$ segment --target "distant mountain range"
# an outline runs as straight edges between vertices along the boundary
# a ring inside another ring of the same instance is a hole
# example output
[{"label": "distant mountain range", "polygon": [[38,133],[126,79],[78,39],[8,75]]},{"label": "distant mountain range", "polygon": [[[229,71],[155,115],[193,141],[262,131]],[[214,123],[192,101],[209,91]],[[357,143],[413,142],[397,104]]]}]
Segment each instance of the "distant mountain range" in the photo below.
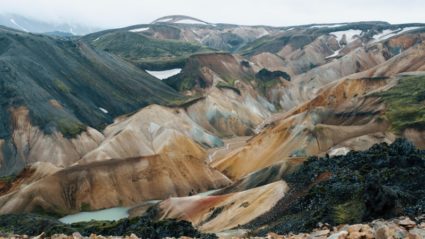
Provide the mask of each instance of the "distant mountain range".
[{"label": "distant mountain range", "polygon": [[52,35],[66,36],[67,35],[83,35],[91,33],[100,30],[100,28],[84,26],[83,25],[75,24],[62,23],[58,24],[41,21],[23,16],[15,14],[0,14],[0,25],[8,27],[27,32],[38,33],[46,33]]}]

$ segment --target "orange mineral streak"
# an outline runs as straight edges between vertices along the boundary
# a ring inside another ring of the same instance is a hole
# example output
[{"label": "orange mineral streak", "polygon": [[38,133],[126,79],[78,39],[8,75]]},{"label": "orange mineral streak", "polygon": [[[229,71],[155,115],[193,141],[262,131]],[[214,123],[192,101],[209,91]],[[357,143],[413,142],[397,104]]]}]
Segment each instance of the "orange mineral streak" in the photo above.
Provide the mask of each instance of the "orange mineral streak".
[{"label": "orange mineral streak", "polygon": [[205,232],[216,232],[234,228],[247,223],[259,216],[268,211],[288,192],[289,188],[285,182],[278,181],[267,185],[240,192],[217,196],[196,196],[176,198],[171,198],[164,201],[159,204],[160,214],[159,219],[172,218],[190,221],[201,230]]},{"label": "orange mineral streak", "polygon": [[323,88],[316,97],[271,122],[266,123],[270,126],[251,139],[245,146],[230,153],[226,156],[213,162],[212,166],[218,169],[233,179],[240,179],[248,174],[278,162],[288,160],[293,157],[315,155],[325,152],[334,146],[346,140],[367,134],[385,131],[388,127],[388,123],[376,121],[373,117],[364,119],[362,123],[345,122],[338,119],[331,121],[332,116],[337,112],[346,112],[379,111],[383,109],[380,101],[367,98],[368,94],[386,87],[391,83],[391,79],[345,79],[330,84]]}]

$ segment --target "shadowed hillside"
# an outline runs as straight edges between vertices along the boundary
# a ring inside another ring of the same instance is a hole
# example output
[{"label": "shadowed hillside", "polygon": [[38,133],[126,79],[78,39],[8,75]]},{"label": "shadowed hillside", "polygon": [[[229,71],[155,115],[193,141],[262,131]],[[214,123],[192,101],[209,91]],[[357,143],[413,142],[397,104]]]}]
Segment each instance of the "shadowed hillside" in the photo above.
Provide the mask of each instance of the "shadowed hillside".
[{"label": "shadowed hillside", "polygon": [[84,131],[88,126],[100,129],[112,122],[114,117],[131,112],[151,103],[170,104],[182,98],[178,93],[168,86],[155,78],[113,55],[95,50],[81,41],[63,41],[44,36],[20,32],[0,27],[0,100],[1,104],[0,131],[0,137],[7,140],[3,147],[6,157],[2,169],[10,172],[11,168],[20,169],[23,165],[22,158],[14,156],[17,152],[10,139],[15,123],[10,112],[22,106],[29,110],[31,124],[40,127],[45,134],[51,134],[56,131],[60,132],[66,137],[72,138]]}]

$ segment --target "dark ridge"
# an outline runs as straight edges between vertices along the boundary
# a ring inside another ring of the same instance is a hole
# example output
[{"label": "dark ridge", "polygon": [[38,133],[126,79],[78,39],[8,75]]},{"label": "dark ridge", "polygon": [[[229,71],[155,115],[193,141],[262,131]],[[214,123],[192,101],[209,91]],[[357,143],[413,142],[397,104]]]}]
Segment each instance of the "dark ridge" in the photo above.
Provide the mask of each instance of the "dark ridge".
[{"label": "dark ridge", "polygon": [[[185,98],[163,82],[158,80],[140,69],[114,55],[93,49],[83,41],[60,39],[47,36],[21,32],[5,28],[0,28],[0,138],[7,140],[2,149],[5,154],[5,160],[0,170],[0,176],[6,171],[11,174],[22,168],[22,159],[17,156],[15,147],[9,140],[12,130],[11,110],[22,106],[28,109],[32,125],[39,126],[47,135],[59,130],[66,137],[72,138],[79,134],[89,126],[100,130],[106,125],[112,122],[114,117],[134,111],[152,103],[165,105],[177,101],[181,101]],[[107,114],[101,111],[100,107],[108,110]]]},{"label": "dark ridge", "polygon": [[290,75],[285,72],[281,71],[270,71],[264,68],[260,70],[256,75],[257,78],[263,81],[266,81],[273,80],[273,79],[281,77],[288,81],[292,80],[291,79]]},{"label": "dark ridge", "polygon": [[194,43],[182,41],[178,41],[177,35],[178,37],[180,34],[180,30],[176,28],[166,28],[168,26],[152,25],[153,28],[162,32],[166,32],[173,29],[173,32],[169,38],[176,40],[161,40],[149,36],[149,32],[141,34],[136,32],[130,32],[135,27],[130,27],[122,29],[110,30],[99,33],[92,34],[84,37],[84,41],[97,49],[111,53],[118,56],[127,61],[145,70],[164,70],[177,67],[183,67],[185,60],[192,54],[203,52],[212,52],[213,50],[205,46]]}]

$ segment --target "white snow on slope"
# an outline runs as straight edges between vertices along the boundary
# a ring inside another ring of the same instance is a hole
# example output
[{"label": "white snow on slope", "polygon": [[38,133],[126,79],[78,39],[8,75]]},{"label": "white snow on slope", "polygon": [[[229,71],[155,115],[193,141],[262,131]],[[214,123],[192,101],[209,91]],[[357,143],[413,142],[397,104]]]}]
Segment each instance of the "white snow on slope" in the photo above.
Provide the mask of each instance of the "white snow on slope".
[{"label": "white snow on slope", "polygon": [[101,107],[99,107],[99,111],[100,109],[103,113],[108,114],[108,111],[105,109]]},{"label": "white snow on slope", "polygon": [[261,29],[264,31],[256,38],[261,38],[262,37],[271,34],[265,29]]},{"label": "white snow on slope", "polygon": [[401,34],[405,32],[421,28],[422,27],[406,27],[408,28],[393,30],[385,30],[381,33],[374,36],[374,40],[371,42],[376,42],[386,40],[390,38]]},{"label": "white snow on slope", "polygon": [[145,28],[141,28],[129,30],[131,32],[140,32],[149,30],[149,27],[143,27]]},{"label": "white snow on slope", "polygon": [[340,52],[343,48],[340,49],[336,51],[331,55],[328,56],[324,59],[328,59],[338,56]]},{"label": "white snow on slope", "polygon": [[14,19],[10,19],[10,22],[18,27],[22,30],[26,32],[29,32],[27,29],[17,23],[16,22]]},{"label": "white snow on slope", "polygon": [[336,36],[338,42],[340,42],[345,34],[346,37],[347,43],[348,44],[356,40],[356,36],[361,36],[359,35],[363,32],[360,30],[355,30],[349,29],[351,30],[341,31],[340,31],[329,33]]},{"label": "white snow on slope", "polygon": [[73,30],[72,26],[70,29],[70,33],[73,35],[77,35]]},{"label": "white snow on slope", "polygon": [[347,24],[333,24],[329,25],[315,25],[308,28],[319,28],[328,27],[326,28],[339,27],[344,26]]},{"label": "white snow on slope", "polygon": [[379,40],[378,41],[386,39],[388,36],[394,33],[394,30],[385,29],[387,30],[383,30],[382,33],[377,34],[373,36],[375,40]]},{"label": "white snow on slope", "polygon": [[147,70],[146,72],[155,77],[161,80],[165,79],[178,74],[181,72],[181,68],[175,68],[177,69],[173,69],[162,71],[149,71]]},{"label": "white snow on slope", "polygon": [[342,156],[348,154],[351,150],[349,148],[345,147],[341,147],[339,148],[331,148],[328,152],[329,156]]}]

